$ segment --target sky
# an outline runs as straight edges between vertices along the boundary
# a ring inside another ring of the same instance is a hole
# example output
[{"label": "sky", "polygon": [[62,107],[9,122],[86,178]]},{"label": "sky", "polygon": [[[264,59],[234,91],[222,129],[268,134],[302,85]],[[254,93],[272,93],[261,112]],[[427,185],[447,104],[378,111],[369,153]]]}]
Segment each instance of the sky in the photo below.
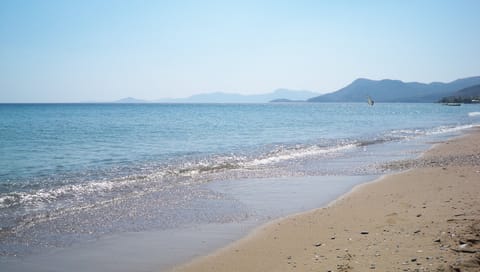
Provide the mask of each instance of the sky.
[{"label": "sky", "polygon": [[448,82],[461,78],[480,75],[480,1],[428,1],[424,0],[412,1],[267,1],[207,1],[128,1],[114,0],[50,1],[2,0],[0,4],[0,102],[62,102],[109,101],[130,97],[149,100],[186,97],[195,94],[221,91],[231,93],[252,94],[267,93],[279,88],[307,90],[323,93],[338,90],[358,78],[382,79],[386,78],[428,83],[433,81]]}]

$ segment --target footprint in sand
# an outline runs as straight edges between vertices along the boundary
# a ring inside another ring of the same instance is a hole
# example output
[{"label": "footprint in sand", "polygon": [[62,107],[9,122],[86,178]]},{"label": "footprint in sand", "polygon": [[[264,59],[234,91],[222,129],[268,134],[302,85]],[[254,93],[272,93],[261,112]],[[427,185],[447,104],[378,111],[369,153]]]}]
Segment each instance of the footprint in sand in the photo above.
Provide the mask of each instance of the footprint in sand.
[{"label": "footprint in sand", "polygon": [[398,217],[398,213],[394,212],[395,213],[391,213],[386,215],[387,219],[386,222],[391,225],[393,225],[397,223]]}]

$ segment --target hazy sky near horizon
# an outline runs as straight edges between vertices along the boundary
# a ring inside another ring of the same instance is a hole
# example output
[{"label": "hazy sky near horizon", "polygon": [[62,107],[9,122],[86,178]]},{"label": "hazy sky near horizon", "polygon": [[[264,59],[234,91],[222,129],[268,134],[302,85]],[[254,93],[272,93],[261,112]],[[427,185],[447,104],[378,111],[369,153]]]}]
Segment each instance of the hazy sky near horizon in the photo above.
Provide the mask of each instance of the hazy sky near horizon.
[{"label": "hazy sky near horizon", "polygon": [[0,0],[0,102],[55,102],[108,101],[130,96],[149,100],[170,97],[186,97],[194,94],[218,91],[248,94],[267,93],[277,88],[306,89],[322,93],[335,91],[359,77],[375,79],[391,78],[406,81],[430,82],[435,81],[447,82],[464,77],[480,75],[480,1],[301,1],[92,1],[44,1]]}]

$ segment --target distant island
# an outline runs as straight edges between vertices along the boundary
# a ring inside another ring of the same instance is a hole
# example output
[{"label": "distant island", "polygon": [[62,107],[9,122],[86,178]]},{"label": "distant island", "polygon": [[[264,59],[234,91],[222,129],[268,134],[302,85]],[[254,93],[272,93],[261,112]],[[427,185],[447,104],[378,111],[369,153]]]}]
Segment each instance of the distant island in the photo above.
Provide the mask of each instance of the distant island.
[{"label": "distant island", "polygon": [[466,78],[458,79],[448,83],[436,82],[431,83],[405,82],[398,80],[387,79],[379,80],[374,80],[362,78],[357,79],[348,85],[336,91],[321,95],[318,93],[306,90],[278,89],[272,92],[264,94],[246,95],[233,93],[217,92],[194,95],[186,98],[163,99],[148,101],[130,97],[111,102],[112,103],[270,103],[290,103],[307,102],[311,103],[320,102],[365,102],[369,95],[376,102],[431,103],[439,102],[444,103],[475,103],[480,97],[480,76]]},{"label": "distant island", "polygon": [[162,99],[154,102],[167,103],[265,103],[276,100],[282,99],[294,101],[304,101],[314,96],[318,96],[320,94],[315,92],[304,90],[277,89],[272,92],[264,94],[246,95],[240,94],[219,92],[202,94],[194,95],[186,98],[170,99]]},{"label": "distant island", "polygon": [[194,95],[186,98],[168,98],[150,101],[137,99],[131,97],[125,98],[111,102],[112,103],[267,103],[271,101],[284,100],[284,102],[289,101],[305,101],[310,98],[319,95],[319,93],[306,90],[277,89],[272,92],[264,94],[245,95],[233,93],[217,92]]},{"label": "distant island", "polygon": [[281,98],[283,99],[275,99],[268,102],[273,103],[303,103],[307,101],[303,100],[293,100],[287,99]]},{"label": "distant island", "polygon": [[114,101],[111,102],[114,103],[122,103],[126,104],[141,103],[150,103],[150,101],[138,99],[132,97],[129,97],[121,99]]}]

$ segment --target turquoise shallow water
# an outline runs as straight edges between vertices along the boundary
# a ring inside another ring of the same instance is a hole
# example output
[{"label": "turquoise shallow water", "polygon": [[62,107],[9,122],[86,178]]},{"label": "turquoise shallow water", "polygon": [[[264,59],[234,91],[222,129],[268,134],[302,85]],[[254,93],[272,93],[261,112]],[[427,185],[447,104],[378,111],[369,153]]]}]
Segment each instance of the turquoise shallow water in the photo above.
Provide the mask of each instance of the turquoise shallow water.
[{"label": "turquoise shallow water", "polygon": [[[436,104],[381,104],[371,107],[361,104],[244,104],[240,105],[220,104],[216,105],[194,104],[167,105],[161,104],[48,104],[17,105],[0,105],[0,180],[2,193],[12,190],[4,186],[19,184],[27,186],[36,182],[38,186],[55,186],[57,176],[66,176],[77,181],[115,177],[149,170],[176,163],[179,170],[186,164],[202,163],[203,167],[216,166],[220,163],[251,162],[256,160],[286,158],[290,156],[302,156],[301,152],[315,151],[308,148],[324,148],[341,147],[362,142],[385,141],[431,133],[439,133],[456,127],[478,123],[478,116],[468,114],[480,110],[477,106],[447,107]],[[281,148],[285,152],[283,158],[277,153]]]},{"label": "turquoise shallow water", "polygon": [[184,225],[241,221],[250,214],[244,202],[237,199],[229,199],[228,194],[207,189],[202,185],[210,182],[257,178],[332,175],[377,175],[382,173],[376,166],[383,161],[414,156],[415,153],[397,152],[405,149],[414,150],[417,142],[452,134],[480,123],[480,107],[476,105],[464,105],[460,107],[448,107],[436,104],[377,104],[373,107],[363,104],[311,104],[19,104],[0,104],[0,255],[22,254],[37,247],[70,245],[78,241],[119,232],[177,228]]}]

